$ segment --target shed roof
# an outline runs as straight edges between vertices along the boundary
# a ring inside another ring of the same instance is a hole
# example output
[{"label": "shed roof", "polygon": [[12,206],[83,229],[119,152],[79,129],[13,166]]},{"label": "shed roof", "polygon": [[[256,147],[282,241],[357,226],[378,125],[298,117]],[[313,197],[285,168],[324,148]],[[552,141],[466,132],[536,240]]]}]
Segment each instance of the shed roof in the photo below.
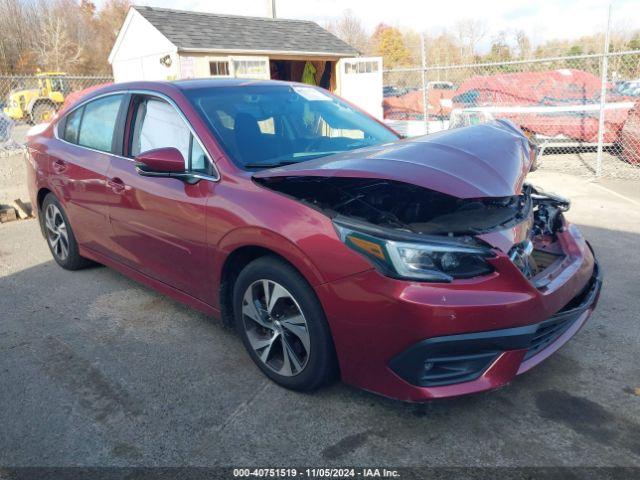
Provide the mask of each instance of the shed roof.
[{"label": "shed roof", "polygon": [[144,6],[134,6],[136,10],[181,51],[228,51],[264,53],[321,54],[340,56],[353,56],[359,53],[356,49],[312,21],[226,15],[176,10]]}]

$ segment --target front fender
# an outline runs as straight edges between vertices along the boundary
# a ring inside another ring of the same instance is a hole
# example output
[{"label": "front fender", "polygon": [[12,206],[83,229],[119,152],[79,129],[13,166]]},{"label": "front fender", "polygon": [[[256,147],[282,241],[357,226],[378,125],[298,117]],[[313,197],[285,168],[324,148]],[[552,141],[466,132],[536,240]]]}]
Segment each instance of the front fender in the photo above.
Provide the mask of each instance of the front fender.
[{"label": "front fender", "polygon": [[311,260],[299,247],[284,236],[262,227],[254,226],[246,226],[237,228],[229,232],[219,241],[216,251],[214,263],[215,278],[220,279],[225,261],[232,252],[243,247],[259,247],[272,251],[281,256],[293,265],[306,279],[314,287],[326,282],[321,272]]}]

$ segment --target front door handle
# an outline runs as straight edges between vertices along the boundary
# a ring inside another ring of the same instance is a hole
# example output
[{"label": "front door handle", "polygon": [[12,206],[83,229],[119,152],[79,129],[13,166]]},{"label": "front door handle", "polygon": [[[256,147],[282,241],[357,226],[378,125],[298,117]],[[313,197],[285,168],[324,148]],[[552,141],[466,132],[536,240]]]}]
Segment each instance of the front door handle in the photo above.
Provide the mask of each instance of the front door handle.
[{"label": "front door handle", "polygon": [[54,162],[52,167],[54,172],[57,174],[61,174],[62,173],[67,169],[67,166],[66,162],[60,159],[56,159]]},{"label": "front door handle", "polygon": [[125,183],[119,178],[117,177],[113,177],[115,178],[108,179],[106,183],[107,183],[108,188],[109,186],[113,192],[117,194],[121,194],[125,192],[126,187]]}]

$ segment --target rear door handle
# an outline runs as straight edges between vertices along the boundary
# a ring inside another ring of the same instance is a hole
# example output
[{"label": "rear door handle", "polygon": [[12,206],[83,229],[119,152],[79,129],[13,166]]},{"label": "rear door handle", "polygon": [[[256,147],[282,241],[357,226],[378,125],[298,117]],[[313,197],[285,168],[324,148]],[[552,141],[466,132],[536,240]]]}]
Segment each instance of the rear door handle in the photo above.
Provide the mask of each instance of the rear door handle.
[{"label": "rear door handle", "polygon": [[54,172],[57,174],[61,174],[62,173],[67,169],[67,166],[66,162],[60,159],[56,159],[54,162],[52,167]]},{"label": "rear door handle", "polygon": [[119,178],[117,177],[113,177],[115,178],[108,179],[106,183],[111,188],[113,192],[117,194],[121,194],[125,192],[126,187],[125,183]]}]

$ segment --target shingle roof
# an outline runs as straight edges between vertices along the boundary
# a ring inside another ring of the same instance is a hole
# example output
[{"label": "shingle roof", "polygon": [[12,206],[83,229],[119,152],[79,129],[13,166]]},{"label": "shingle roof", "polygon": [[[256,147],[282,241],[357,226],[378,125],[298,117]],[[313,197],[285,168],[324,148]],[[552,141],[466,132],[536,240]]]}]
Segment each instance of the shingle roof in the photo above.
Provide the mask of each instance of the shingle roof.
[{"label": "shingle roof", "polygon": [[193,50],[227,51],[232,50],[259,52],[296,52],[335,55],[358,55],[358,51],[314,22],[301,20],[279,19],[225,15],[175,10],[143,6],[134,6],[136,10],[175,45],[180,50]]}]

